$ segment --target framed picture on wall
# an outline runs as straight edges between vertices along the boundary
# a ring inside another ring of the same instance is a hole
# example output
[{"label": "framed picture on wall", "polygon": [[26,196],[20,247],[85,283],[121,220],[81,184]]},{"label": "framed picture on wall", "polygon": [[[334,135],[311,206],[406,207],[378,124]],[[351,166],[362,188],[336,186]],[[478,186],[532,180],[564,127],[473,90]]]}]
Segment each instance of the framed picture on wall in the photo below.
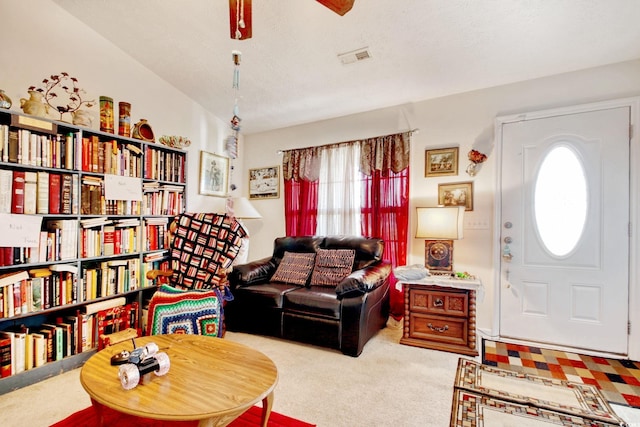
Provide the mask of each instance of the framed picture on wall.
[{"label": "framed picture on wall", "polygon": [[199,194],[220,197],[226,197],[229,183],[229,158],[204,151],[200,151]]},{"label": "framed picture on wall", "polygon": [[473,181],[468,182],[464,182],[443,184],[438,184],[438,204],[446,206],[465,206],[465,211],[473,211]]},{"label": "framed picture on wall", "polygon": [[279,198],[279,189],[280,185],[279,172],[279,166],[272,166],[260,168],[249,169],[249,199],[258,199]]},{"label": "framed picture on wall", "polygon": [[453,176],[458,175],[458,161],[459,147],[452,147],[450,148],[446,148],[430,150],[425,150],[425,177],[448,176]]}]

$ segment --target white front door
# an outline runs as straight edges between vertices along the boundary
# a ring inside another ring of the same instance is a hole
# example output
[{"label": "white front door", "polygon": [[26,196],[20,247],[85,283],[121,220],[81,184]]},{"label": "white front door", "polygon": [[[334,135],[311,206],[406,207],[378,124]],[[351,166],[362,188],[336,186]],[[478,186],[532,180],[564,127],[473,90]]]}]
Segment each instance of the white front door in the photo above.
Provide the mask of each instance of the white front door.
[{"label": "white front door", "polygon": [[629,139],[630,107],[620,107],[600,110],[526,119],[501,124],[501,228],[500,232],[502,256],[500,272],[500,337],[619,354],[627,354],[628,293],[629,289]]}]

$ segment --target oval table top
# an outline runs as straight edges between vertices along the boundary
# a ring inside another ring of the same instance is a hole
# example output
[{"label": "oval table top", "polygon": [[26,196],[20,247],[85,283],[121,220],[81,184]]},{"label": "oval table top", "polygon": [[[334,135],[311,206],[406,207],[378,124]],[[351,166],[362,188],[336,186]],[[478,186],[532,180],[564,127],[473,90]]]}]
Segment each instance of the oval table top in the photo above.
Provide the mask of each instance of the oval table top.
[{"label": "oval table top", "polygon": [[231,421],[258,402],[271,396],[277,382],[277,369],[272,360],[262,353],[249,347],[224,339],[198,335],[175,334],[138,337],[135,341],[138,348],[152,342],[157,344],[160,352],[164,352],[169,356],[170,368],[166,375],[158,376],[152,373],[149,381],[130,390],[123,389],[118,378],[118,367],[110,364],[111,356],[125,350],[132,351],[133,342],[123,342],[104,349],[87,360],[81,371],[80,378],[82,385],[92,399],[101,404],[121,412],[142,417],[163,420],[194,420],[215,419],[221,421],[218,425],[225,425],[225,420]]}]

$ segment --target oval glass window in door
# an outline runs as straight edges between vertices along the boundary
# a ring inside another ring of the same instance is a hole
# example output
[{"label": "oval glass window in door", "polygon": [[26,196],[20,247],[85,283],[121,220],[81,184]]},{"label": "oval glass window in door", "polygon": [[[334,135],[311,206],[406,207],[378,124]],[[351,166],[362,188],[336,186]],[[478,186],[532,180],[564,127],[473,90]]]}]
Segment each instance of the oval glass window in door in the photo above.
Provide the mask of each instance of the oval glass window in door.
[{"label": "oval glass window in door", "polygon": [[548,151],[540,165],[534,184],[534,222],[543,246],[552,254],[558,257],[566,256],[575,249],[582,235],[587,218],[588,192],[586,176],[583,164],[580,159],[572,149],[563,145],[558,145]]}]

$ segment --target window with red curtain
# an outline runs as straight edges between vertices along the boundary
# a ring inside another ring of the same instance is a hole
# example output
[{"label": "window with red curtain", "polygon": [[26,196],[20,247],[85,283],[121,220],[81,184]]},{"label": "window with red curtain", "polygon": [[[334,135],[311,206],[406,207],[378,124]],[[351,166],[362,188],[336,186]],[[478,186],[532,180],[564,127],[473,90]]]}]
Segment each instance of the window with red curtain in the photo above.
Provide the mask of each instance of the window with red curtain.
[{"label": "window with red curtain", "polygon": [[[381,238],[385,241],[384,259],[390,261],[393,267],[406,264],[408,239],[409,172],[410,132],[339,144],[358,144],[360,154],[359,163],[359,178],[361,182],[360,212],[361,235]],[[283,166],[286,231],[288,236],[316,235],[318,207],[318,192],[321,158],[324,150],[331,146],[286,150],[283,159]],[[395,288],[396,279],[391,275],[391,315],[398,320],[403,316],[403,292]],[[345,208],[345,215],[349,214]]]}]

